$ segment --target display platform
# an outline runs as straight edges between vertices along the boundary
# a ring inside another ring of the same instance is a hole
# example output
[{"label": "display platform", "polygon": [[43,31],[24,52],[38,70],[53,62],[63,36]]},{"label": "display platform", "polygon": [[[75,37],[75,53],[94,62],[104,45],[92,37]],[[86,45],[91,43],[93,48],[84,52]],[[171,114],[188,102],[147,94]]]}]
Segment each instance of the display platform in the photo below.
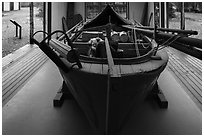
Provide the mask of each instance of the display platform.
[{"label": "display platform", "polygon": [[[62,79],[56,66],[51,61],[47,61],[44,65],[27,83],[2,109],[2,134],[5,135],[53,135],[59,134],[64,135],[75,135],[104,134],[104,132],[95,130],[89,125],[88,121],[74,99],[65,100],[61,107],[53,107],[53,100],[62,83]],[[183,135],[202,135],[202,113],[177,82],[168,70],[165,70],[161,75],[158,82],[168,102],[168,109],[161,109],[158,105],[156,101],[151,98],[147,98],[142,105],[135,105],[128,118],[124,124],[121,130],[118,134],[122,134],[124,135],[129,134],[136,135],[140,134],[144,135],[148,134],[153,135],[161,134],[166,135],[182,134]]]}]

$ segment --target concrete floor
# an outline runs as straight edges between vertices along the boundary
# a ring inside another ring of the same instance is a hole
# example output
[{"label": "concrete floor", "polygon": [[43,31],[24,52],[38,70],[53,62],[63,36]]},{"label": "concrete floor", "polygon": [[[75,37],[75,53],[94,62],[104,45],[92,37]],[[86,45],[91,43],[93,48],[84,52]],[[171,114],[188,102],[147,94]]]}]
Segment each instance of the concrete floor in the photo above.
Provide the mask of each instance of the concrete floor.
[{"label": "concrete floor", "polygon": [[[56,66],[51,61],[47,61],[46,63],[36,74],[2,109],[2,135],[19,135],[23,134],[30,135],[54,135],[59,134],[66,135],[75,134],[79,135],[88,134],[102,134],[105,132],[93,130],[89,124],[85,116],[74,100],[65,100],[63,106],[58,108],[53,107],[53,99],[55,96],[62,83],[62,79]],[[169,135],[174,134],[181,134],[185,135],[192,134],[202,134],[202,113],[193,102],[186,93],[167,70],[165,70],[160,77],[158,82],[160,87],[163,91],[169,103],[168,109],[160,109],[155,101],[151,99],[145,100],[144,103],[139,106],[134,107],[131,113],[119,134],[165,134]]]}]

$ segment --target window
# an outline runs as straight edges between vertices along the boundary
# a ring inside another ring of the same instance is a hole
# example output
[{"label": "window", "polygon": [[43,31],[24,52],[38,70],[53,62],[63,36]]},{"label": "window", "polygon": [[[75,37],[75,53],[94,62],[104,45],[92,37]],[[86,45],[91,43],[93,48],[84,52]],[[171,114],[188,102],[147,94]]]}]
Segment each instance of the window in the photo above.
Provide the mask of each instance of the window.
[{"label": "window", "polygon": [[128,6],[127,2],[88,2],[85,4],[86,8],[85,6],[86,14],[85,12],[86,19],[91,19],[95,17],[97,15],[104,9],[107,4],[108,4],[112,7],[113,7],[114,10],[124,18],[127,18],[128,17],[127,12],[128,14],[127,4]]},{"label": "window", "polygon": [[202,39],[202,2],[167,2],[166,5],[166,10],[167,10],[166,14],[167,14],[166,18],[166,22],[164,22],[165,14],[164,15],[165,10],[164,9],[165,5],[164,2],[154,2],[154,20],[158,27],[165,27],[172,29],[176,29],[191,30],[198,31],[198,35],[194,35],[190,36],[195,38]]},{"label": "window", "polygon": [[202,2],[186,2],[184,3],[185,19],[185,29],[188,30],[193,30],[198,31],[198,35],[193,35],[190,37],[199,38],[197,39],[202,39]]},{"label": "window", "polygon": [[160,11],[159,2],[154,2],[154,21],[157,26],[160,26]]},{"label": "window", "polygon": [[[200,2],[182,2],[184,3],[178,2],[170,2],[168,3],[169,7],[168,8],[169,12],[168,16],[169,20],[169,28],[175,29],[179,29],[192,30],[198,31],[198,35],[192,35],[191,37],[202,39],[202,3]],[[184,17],[183,22],[184,22],[182,25],[182,15],[183,14]],[[182,8],[185,11],[183,12],[182,12]]]},{"label": "window", "polygon": [[169,20],[169,28],[174,29],[181,29],[181,17],[180,6],[181,8],[180,2],[170,2],[168,5],[168,11],[169,9],[168,13],[169,12],[168,16]]}]

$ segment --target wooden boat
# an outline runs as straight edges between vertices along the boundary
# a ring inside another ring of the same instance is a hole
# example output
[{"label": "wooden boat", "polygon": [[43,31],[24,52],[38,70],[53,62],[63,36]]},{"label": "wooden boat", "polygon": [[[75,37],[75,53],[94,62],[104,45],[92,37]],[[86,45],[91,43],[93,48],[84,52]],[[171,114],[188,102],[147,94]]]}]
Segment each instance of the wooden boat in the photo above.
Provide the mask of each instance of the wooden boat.
[{"label": "wooden boat", "polygon": [[[99,131],[102,133],[110,134],[121,129],[127,119],[128,121],[128,115],[131,111],[131,108],[136,105],[140,105],[148,94],[151,94],[153,89],[157,83],[159,76],[166,66],[168,61],[168,54],[164,51],[157,51],[157,45],[155,41],[150,39],[142,34],[137,33],[135,30],[127,27],[122,27],[125,25],[133,26],[133,23],[120,17],[108,4],[105,9],[96,17],[92,20],[85,23],[81,22],[67,32],[66,34],[62,31],[55,31],[42,41],[39,42],[33,38],[33,42],[37,44],[48,57],[57,65],[67,87],[85,114],[88,120],[95,130]],[[96,54],[92,56],[88,55],[88,52],[93,45],[90,44],[90,39],[98,37],[103,41],[101,43],[97,43],[98,49],[94,52],[100,52],[96,57]],[[127,35],[124,41],[113,41],[111,37],[111,30],[122,34],[120,35]],[[50,36],[58,32],[62,32],[64,35],[57,39],[52,39],[48,42],[45,41],[51,37]]]}]

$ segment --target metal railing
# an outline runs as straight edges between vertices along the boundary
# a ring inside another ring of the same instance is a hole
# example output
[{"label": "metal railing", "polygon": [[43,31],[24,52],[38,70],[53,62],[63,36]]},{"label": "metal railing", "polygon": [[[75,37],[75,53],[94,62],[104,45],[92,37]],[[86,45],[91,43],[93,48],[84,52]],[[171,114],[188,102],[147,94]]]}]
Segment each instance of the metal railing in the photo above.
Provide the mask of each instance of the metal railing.
[{"label": "metal railing", "polygon": [[10,20],[16,27],[16,37],[18,37],[18,27],[19,29],[19,39],[21,39],[22,33],[22,29],[21,25],[19,25],[16,21],[12,20]]}]

